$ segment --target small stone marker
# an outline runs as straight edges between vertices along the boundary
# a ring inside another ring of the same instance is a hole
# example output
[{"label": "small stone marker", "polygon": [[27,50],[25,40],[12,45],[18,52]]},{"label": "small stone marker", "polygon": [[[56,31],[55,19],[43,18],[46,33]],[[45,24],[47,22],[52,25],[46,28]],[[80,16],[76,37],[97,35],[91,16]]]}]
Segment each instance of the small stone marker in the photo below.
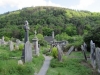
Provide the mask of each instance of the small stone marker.
[{"label": "small stone marker", "polygon": [[18,60],[18,65],[23,65],[23,64],[22,60]]}]

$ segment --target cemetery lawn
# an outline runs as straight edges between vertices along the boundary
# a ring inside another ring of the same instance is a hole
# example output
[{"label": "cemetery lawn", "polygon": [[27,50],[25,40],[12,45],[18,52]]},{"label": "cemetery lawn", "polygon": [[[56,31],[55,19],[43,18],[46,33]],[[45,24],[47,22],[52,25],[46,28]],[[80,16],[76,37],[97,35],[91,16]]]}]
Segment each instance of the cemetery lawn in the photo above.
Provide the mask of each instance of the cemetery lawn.
[{"label": "cemetery lawn", "polygon": [[98,72],[93,69],[88,61],[87,62],[85,61],[83,56],[82,53],[83,52],[72,52],[71,55],[67,56],[63,56],[63,61],[62,62],[58,62],[58,60],[53,58],[51,61],[50,66],[48,70],[46,75],[100,75],[97,73]]},{"label": "cemetery lawn", "polygon": [[[0,75],[34,75],[35,72],[39,72],[40,69],[43,63],[44,59],[44,58],[40,53],[40,56],[36,57],[38,56],[33,56],[33,58],[32,62],[26,63],[22,65],[18,65],[18,60],[20,60],[22,53],[23,52],[19,50],[18,52],[18,50],[14,51],[10,51],[8,46],[3,47],[5,46],[0,46]],[[18,57],[16,58],[11,58],[13,57]]]}]

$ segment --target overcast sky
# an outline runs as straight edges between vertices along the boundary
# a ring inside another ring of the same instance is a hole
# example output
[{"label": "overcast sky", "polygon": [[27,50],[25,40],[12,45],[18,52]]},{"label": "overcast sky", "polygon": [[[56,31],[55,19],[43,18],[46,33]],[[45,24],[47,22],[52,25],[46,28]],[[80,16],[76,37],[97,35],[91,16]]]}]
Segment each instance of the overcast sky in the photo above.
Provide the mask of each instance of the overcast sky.
[{"label": "overcast sky", "polygon": [[76,9],[81,10],[87,10],[93,12],[100,12],[100,0],[0,0],[0,14],[2,14],[9,11],[13,11],[24,8],[24,7],[39,6],[52,6],[63,7],[78,10]]}]

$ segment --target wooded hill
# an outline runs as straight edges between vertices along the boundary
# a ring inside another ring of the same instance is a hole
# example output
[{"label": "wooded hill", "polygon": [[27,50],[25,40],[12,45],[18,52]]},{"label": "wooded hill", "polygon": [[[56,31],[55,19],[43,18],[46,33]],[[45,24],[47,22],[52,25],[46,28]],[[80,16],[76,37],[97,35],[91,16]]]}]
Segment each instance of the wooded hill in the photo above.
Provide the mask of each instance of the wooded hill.
[{"label": "wooded hill", "polygon": [[21,10],[14,11],[10,12],[6,12],[6,13],[0,15],[0,37],[5,36],[9,37],[13,37],[21,39],[24,37],[24,32],[23,27],[25,19],[26,20],[28,20],[30,27],[30,36],[32,33],[32,35],[34,34],[34,30],[37,30],[37,32],[42,34],[45,35],[51,35],[51,33],[54,29],[55,34],[67,33],[69,36],[78,35],[82,35],[86,33],[93,27],[99,26],[100,24],[100,13],[94,13],[87,11],[83,11],[75,10],[64,8],[56,7],[46,6],[43,6],[39,7],[32,7],[24,8]]}]

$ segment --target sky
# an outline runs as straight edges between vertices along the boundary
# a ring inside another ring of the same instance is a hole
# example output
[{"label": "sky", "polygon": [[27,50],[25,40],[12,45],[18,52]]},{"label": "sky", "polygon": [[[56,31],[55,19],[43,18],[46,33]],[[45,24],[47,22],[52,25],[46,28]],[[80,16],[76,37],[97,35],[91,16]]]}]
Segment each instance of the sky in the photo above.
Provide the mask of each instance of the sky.
[{"label": "sky", "polygon": [[73,9],[78,10],[85,10],[93,12],[100,12],[100,7],[99,9],[100,5],[100,0],[0,0],[0,14],[1,14],[5,13],[9,11],[9,12],[12,11],[18,10],[23,8],[26,7],[31,7],[34,6],[32,7],[39,6],[52,6],[61,7]]}]

